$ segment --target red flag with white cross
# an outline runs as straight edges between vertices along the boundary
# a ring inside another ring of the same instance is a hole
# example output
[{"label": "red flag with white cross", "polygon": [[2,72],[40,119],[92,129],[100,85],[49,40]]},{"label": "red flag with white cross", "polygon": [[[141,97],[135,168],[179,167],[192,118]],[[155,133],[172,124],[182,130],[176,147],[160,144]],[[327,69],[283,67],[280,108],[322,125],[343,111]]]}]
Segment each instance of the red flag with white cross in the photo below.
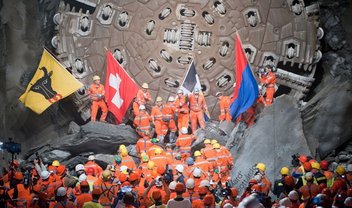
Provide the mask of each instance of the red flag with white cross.
[{"label": "red flag with white cross", "polygon": [[110,51],[107,51],[107,64],[105,90],[105,96],[109,111],[113,113],[119,123],[121,123],[127,111],[129,106],[138,92],[139,88],[137,84],[134,81],[127,73],[121,65],[119,64]]}]

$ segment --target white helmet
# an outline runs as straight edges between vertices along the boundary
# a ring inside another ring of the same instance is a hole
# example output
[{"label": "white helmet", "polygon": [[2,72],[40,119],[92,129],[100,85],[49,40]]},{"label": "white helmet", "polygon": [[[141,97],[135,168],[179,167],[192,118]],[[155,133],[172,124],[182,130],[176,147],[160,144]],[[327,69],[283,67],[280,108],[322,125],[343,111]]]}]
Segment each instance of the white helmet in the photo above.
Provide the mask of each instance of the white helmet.
[{"label": "white helmet", "polygon": [[168,99],[169,102],[174,102],[175,100],[176,99],[172,96],[171,95]]},{"label": "white helmet", "polygon": [[182,127],[181,130],[182,135],[183,134],[187,134],[188,132],[188,131],[187,127]]},{"label": "white helmet", "polygon": [[177,92],[177,94],[183,94],[184,93],[182,89],[179,89]]},{"label": "white helmet", "polygon": [[297,191],[293,190],[294,191],[290,191],[288,195],[289,199],[296,201],[299,199],[299,195],[298,195]]},{"label": "white helmet", "polygon": [[88,161],[91,161],[95,160],[95,156],[93,155],[91,155],[88,157]]},{"label": "white helmet", "polygon": [[87,180],[87,176],[85,174],[81,174],[78,179],[80,183]]},{"label": "white helmet", "polygon": [[200,188],[201,186],[210,187],[210,183],[209,180],[202,180],[200,183]]},{"label": "white helmet", "polygon": [[67,193],[65,188],[63,187],[59,187],[57,190],[56,195],[57,197],[61,197],[66,196]]},{"label": "white helmet", "polygon": [[348,164],[347,167],[347,172],[352,172],[352,164]]},{"label": "white helmet", "polygon": [[169,185],[169,189],[171,190],[175,190],[176,184],[178,184],[174,181],[172,181]]},{"label": "white helmet", "polygon": [[186,184],[186,188],[191,189],[193,189],[195,186],[195,182],[193,178],[189,178],[188,180],[187,178]]},{"label": "white helmet", "polygon": [[78,164],[75,166],[75,170],[76,172],[81,171],[83,170],[84,172],[85,168],[83,164]]},{"label": "white helmet", "polygon": [[292,205],[292,204],[289,198],[286,197],[284,198],[279,201],[279,205],[285,207],[291,207]]},{"label": "white helmet", "polygon": [[193,170],[193,176],[197,178],[201,177],[202,173],[201,169],[197,167]]},{"label": "white helmet", "polygon": [[46,171],[42,171],[40,175],[43,180],[45,180],[49,178],[50,174],[49,172],[45,170]]},{"label": "white helmet", "polygon": [[128,167],[124,165],[125,166],[121,166],[120,168],[120,172],[122,172],[127,171]]},{"label": "white helmet", "polygon": [[184,166],[180,164],[178,164],[178,166],[177,164],[175,168],[178,172],[183,173],[184,169]]},{"label": "white helmet", "polygon": [[145,108],[146,110],[145,105],[140,105],[139,108],[139,110],[145,110]]}]

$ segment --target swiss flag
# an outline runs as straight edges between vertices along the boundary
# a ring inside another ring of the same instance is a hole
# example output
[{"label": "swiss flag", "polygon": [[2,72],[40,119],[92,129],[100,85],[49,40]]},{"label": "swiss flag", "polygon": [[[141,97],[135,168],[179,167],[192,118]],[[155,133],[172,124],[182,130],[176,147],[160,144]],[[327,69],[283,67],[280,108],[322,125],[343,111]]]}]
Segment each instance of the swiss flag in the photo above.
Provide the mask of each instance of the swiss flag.
[{"label": "swiss flag", "polygon": [[106,75],[105,92],[105,96],[109,111],[113,113],[119,123],[121,123],[130,104],[138,92],[139,88],[132,78],[129,76],[123,68],[116,60],[110,51],[107,51],[107,68]]}]

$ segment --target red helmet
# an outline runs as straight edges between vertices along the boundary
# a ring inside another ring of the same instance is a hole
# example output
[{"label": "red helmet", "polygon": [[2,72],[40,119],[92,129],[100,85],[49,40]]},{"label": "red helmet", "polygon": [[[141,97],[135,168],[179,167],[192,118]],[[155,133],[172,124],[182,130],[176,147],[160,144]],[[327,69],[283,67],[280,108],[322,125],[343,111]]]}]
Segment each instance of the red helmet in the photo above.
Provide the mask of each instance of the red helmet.
[{"label": "red helmet", "polygon": [[329,164],[326,160],[322,160],[320,163],[321,169],[324,170],[328,170],[329,166]]},{"label": "red helmet", "polygon": [[306,161],[303,165],[305,171],[311,171],[312,169],[311,163],[307,162]]},{"label": "red helmet", "polygon": [[304,163],[308,161],[307,156],[303,154],[302,153],[299,157],[299,161],[302,163]]},{"label": "red helmet", "polygon": [[231,188],[231,196],[235,198],[237,197],[238,193],[238,192],[237,188]]},{"label": "red helmet", "polygon": [[93,175],[91,176],[95,175],[95,169],[92,167],[88,167],[86,171],[87,175]]}]

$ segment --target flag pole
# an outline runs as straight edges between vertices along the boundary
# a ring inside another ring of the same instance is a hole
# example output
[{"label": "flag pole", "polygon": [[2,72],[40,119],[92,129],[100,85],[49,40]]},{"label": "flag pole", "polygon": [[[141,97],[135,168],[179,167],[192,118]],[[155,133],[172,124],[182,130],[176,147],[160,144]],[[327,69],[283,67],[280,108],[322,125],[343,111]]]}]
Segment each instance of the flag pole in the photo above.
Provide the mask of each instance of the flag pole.
[{"label": "flag pole", "polygon": [[[125,69],[126,68],[122,67],[120,63],[114,58],[114,59],[119,66],[124,70],[129,78],[137,85],[138,85],[135,81],[129,74]],[[104,45],[104,49],[109,52],[111,53],[111,51],[105,46]]]}]

